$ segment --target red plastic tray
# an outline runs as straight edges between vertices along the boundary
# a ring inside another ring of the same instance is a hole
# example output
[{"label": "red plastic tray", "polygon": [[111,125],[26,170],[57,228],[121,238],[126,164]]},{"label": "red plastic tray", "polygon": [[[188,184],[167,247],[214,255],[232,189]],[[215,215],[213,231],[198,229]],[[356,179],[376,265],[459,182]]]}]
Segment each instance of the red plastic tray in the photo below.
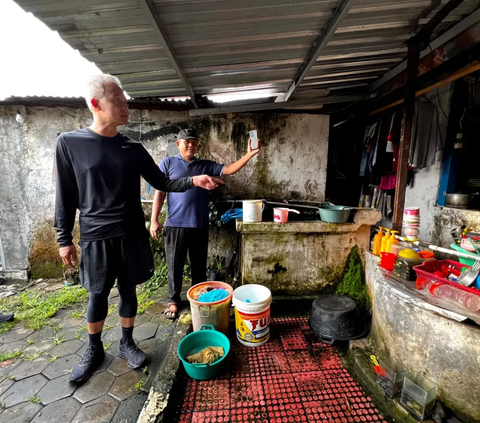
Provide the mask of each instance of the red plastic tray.
[{"label": "red plastic tray", "polygon": [[427,261],[418,266],[414,266],[413,268],[416,272],[417,276],[417,282],[419,278],[425,278],[450,285],[462,290],[475,294],[480,296],[480,291],[470,288],[464,286],[455,282],[452,282],[444,278],[439,277],[432,274],[436,271],[441,271],[442,265],[450,265],[456,269],[460,271],[465,268],[470,266],[454,261],[450,260],[434,260],[430,261]]}]

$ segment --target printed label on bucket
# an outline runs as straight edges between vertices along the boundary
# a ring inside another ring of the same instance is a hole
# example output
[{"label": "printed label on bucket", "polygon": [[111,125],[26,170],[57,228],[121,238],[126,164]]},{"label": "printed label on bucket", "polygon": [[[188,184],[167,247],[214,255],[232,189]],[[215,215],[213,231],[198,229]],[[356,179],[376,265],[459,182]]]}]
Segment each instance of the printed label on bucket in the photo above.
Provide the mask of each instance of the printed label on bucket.
[{"label": "printed label on bucket", "polygon": [[254,343],[259,343],[265,341],[269,336],[270,312],[270,308],[269,308],[261,313],[255,314],[247,314],[242,312],[235,308],[235,317],[237,337],[245,342]]}]

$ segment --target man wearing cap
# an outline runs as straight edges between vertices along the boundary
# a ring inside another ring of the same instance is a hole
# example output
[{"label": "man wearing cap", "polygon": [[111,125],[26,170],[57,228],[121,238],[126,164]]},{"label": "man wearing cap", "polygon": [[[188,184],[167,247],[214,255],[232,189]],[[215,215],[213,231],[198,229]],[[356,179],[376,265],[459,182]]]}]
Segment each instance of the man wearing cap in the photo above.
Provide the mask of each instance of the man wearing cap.
[{"label": "man wearing cap", "polygon": [[[206,280],[206,270],[209,234],[209,197],[208,192],[195,188],[184,193],[168,193],[168,212],[163,231],[168,272],[169,303],[165,312],[166,318],[175,319],[177,315],[177,306],[180,301],[184,267],[188,251],[191,265],[192,279],[192,286]],[[177,144],[180,154],[174,157],[168,157],[162,160],[160,168],[165,175],[170,178],[179,178],[204,174],[214,176],[233,175],[246,165],[248,161],[258,153],[260,148],[260,140],[257,149],[252,149],[249,141],[247,154],[237,161],[229,165],[220,164],[209,160],[202,160],[194,158],[198,148],[198,139],[196,133],[190,129],[184,129],[177,134]],[[152,237],[157,239],[161,229],[158,220],[167,193],[157,190],[153,205],[150,230]]]}]

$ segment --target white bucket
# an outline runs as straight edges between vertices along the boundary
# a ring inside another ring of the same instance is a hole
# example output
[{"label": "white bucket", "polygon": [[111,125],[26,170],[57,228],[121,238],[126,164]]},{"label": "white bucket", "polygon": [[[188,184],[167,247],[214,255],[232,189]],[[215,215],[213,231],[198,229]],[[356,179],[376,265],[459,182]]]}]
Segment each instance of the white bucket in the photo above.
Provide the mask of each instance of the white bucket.
[{"label": "white bucket", "polygon": [[262,222],[263,201],[261,200],[243,200],[243,222]]},{"label": "white bucket", "polygon": [[241,344],[254,347],[262,345],[268,341],[270,334],[270,307],[272,299],[271,293],[269,289],[262,285],[254,284],[247,284],[235,289],[233,293],[232,303],[235,307],[235,318],[237,338]]}]

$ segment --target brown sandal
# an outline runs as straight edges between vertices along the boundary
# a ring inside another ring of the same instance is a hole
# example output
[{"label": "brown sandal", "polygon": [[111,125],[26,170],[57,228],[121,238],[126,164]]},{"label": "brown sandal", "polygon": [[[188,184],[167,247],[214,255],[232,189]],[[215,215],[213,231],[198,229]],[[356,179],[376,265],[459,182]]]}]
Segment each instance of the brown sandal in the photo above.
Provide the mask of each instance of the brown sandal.
[{"label": "brown sandal", "polygon": [[178,308],[176,303],[168,303],[167,306],[166,310],[164,312],[165,317],[168,319],[174,320],[177,318]]}]

